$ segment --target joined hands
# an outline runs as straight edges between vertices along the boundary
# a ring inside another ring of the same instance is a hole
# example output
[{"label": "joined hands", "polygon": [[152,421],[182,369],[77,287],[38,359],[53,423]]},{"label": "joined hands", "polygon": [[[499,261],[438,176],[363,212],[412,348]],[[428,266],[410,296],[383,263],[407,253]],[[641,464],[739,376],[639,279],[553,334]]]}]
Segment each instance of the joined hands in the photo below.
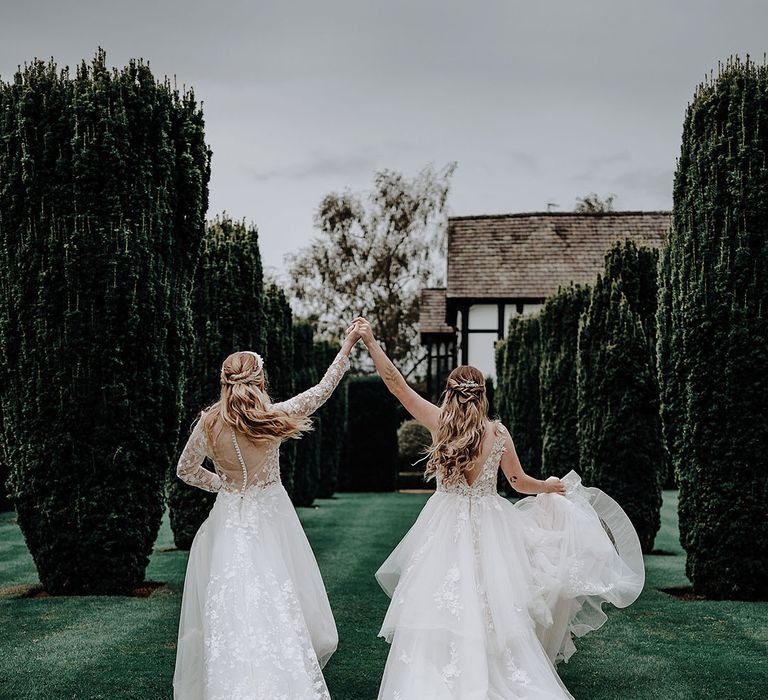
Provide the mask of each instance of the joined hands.
[{"label": "joined hands", "polygon": [[346,338],[355,343],[360,339],[362,339],[366,346],[370,347],[370,344],[375,341],[371,325],[364,317],[357,317],[352,321],[350,325],[346,330]]}]

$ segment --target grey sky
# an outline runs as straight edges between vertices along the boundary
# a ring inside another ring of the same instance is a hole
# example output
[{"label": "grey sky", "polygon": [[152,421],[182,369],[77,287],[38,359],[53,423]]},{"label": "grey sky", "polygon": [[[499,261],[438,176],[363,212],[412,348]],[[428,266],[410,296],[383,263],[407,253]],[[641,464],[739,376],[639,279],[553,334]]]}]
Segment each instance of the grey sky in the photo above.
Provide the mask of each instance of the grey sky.
[{"label": "grey sky", "polygon": [[18,64],[35,57],[54,57],[60,65],[73,65],[103,45],[110,63],[117,66],[138,55],[149,60],[157,76],[174,74],[204,101],[207,137],[213,151],[210,215],[223,211],[258,224],[266,266],[280,274],[284,255],[310,240],[314,210],[325,192],[346,188],[366,190],[376,169],[391,168],[412,175],[429,162],[437,166],[458,160],[450,201],[452,215],[544,210],[551,201],[570,211],[577,197],[592,191],[616,194],[619,209],[658,209],[671,207],[671,185],[685,107],[702,76],[733,52],[761,59],[767,48],[768,4],[762,0],[577,0],[513,2],[509,0],[314,0],[261,2],[178,0],[86,1],[0,0],[0,76],[9,80]]}]

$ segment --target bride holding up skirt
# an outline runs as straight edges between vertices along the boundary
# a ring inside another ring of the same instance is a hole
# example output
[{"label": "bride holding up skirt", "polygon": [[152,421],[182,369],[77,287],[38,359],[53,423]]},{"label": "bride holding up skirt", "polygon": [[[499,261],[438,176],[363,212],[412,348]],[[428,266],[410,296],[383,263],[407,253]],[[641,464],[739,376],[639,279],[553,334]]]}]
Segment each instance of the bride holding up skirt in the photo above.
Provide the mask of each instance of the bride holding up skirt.
[{"label": "bride holding up skirt", "polygon": [[[644,584],[644,569],[639,540],[626,514],[609,496],[597,489],[584,487],[576,472],[543,481],[526,476],[519,462],[510,435],[501,423],[488,421],[483,374],[473,367],[460,366],[450,374],[443,403],[436,407],[411,390],[375,341],[364,318],[358,328],[385,383],[411,414],[431,430],[433,438],[426,474],[436,477],[437,488],[406,535],[375,574],[379,584],[392,599],[379,634],[391,644],[378,698],[382,700],[503,700],[520,697],[535,700],[573,698],[556,673],[555,662],[566,661],[575,651],[573,639],[601,626],[607,618],[600,608],[604,601],[623,608],[638,598]],[[515,490],[532,495],[514,504],[497,494],[497,476],[500,466]]]}]

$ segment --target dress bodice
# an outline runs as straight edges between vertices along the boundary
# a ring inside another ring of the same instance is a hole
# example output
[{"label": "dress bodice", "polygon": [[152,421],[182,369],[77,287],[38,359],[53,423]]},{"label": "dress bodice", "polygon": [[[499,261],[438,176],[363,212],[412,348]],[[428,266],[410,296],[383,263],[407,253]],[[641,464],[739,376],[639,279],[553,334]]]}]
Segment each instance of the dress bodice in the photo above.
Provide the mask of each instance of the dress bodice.
[{"label": "dress bodice", "polygon": [[496,426],[496,436],[490,452],[483,465],[480,472],[471,485],[467,481],[464,475],[454,484],[445,484],[438,475],[437,479],[437,492],[447,493],[469,497],[475,497],[497,495],[497,476],[502,456],[506,448],[505,443],[506,430],[502,424],[497,421]]},{"label": "dress bodice", "polygon": [[[222,491],[242,493],[251,488],[264,488],[280,483],[279,439],[254,441],[223,424],[209,442],[203,429],[202,422],[198,420],[182,452],[177,467],[177,476],[189,484],[208,491]],[[272,404],[268,410],[280,411],[293,415],[310,415],[327,401],[351,365],[346,355],[339,352],[318,384],[286,401]],[[202,465],[207,456],[213,464],[216,472],[205,469]]]}]

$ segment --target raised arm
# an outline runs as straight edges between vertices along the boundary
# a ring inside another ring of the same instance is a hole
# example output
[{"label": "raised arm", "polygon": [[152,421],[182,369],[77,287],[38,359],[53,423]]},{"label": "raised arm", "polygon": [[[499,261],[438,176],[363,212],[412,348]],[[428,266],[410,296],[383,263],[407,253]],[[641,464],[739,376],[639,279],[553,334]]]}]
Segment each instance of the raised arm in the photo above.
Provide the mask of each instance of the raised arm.
[{"label": "raised arm", "polygon": [[220,477],[215,473],[205,469],[202,465],[206,456],[205,445],[205,437],[201,420],[198,420],[181,454],[176,471],[177,476],[186,483],[210,492],[220,491],[222,484]]},{"label": "raised arm", "polygon": [[412,416],[431,431],[437,430],[438,424],[439,408],[422,397],[410,387],[403,376],[387,356],[374,337],[370,325],[364,318],[360,317],[354,322],[370,354],[378,373],[389,390]]},{"label": "raised arm", "polygon": [[285,401],[273,404],[271,408],[292,414],[309,415],[315,411],[326,402],[338,385],[350,366],[349,353],[360,335],[354,331],[347,335],[340,350],[318,384],[295,396]]},{"label": "raised arm", "polygon": [[518,457],[511,437],[508,431],[504,430],[505,439],[504,446],[504,451],[501,462],[501,468],[513,489],[519,493],[529,495],[544,493],[558,493],[564,495],[565,489],[559,479],[553,476],[545,480],[541,480],[531,477],[525,473]]}]

